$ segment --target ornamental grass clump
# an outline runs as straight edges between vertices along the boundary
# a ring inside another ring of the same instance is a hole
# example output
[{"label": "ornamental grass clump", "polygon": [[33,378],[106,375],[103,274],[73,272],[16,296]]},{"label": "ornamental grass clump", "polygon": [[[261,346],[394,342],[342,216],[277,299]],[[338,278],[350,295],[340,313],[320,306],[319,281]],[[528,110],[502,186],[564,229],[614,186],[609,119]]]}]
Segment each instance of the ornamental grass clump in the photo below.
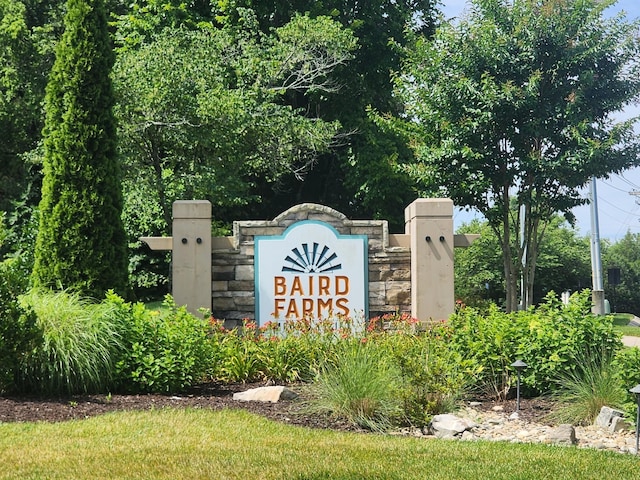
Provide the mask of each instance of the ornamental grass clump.
[{"label": "ornamental grass clump", "polygon": [[332,357],[328,359],[321,369],[312,387],[314,398],[310,403],[311,410],[327,412],[345,418],[357,426],[375,431],[384,431],[391,427],[401,414],[400,397],[398,387],[399,373],[390,360],[375,344],[356,339],[343,340],[337,344]]},{"label": "ornamental grass clump", "polygon": [[21,304],[35,312],[37,328],[41,331],[42,341],[24,358],[17,376],[18,389],[49,394],[70,394],[102,391],[111,384],[114,358],[120,347],[121,339],[117,324],[112,318],[109,305],[95,303],[74,293],[66,291],[57,292],[34,290],[20,297]]},{"label": "ornamental grass clump", "polygon": [[609,351],[602,349],[589,349],[575,357],[574,368],[567,372],[560,373],[556,379],[558,387],[553,396],[560,407],[549,416],[550,420],[560,423],[570,423],[576,425],[588,425],[594,422],[602,407],[623,408],[626,398],[626,391],[618,374],[618,370]]}]

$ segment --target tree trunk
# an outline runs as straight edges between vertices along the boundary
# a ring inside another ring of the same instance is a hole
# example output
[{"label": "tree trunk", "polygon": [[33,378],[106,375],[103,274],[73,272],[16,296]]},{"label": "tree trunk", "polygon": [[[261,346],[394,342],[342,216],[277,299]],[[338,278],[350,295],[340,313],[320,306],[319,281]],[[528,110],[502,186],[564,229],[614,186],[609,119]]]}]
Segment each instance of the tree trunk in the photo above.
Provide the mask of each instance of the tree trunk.
[{"label": "tree trunk", "polygon": [[503,200],[502,225],[502,231],[498,234],[503,254],[503,261],[505,280],[506,303],[505,308],[507,312],[512,312],[517,310],[518,302],[518,276],[519,270],[513,260],[511,245],[511,239],[510,210],[509,212],[510,202],[508,186],[504,186],[502,196]]}]

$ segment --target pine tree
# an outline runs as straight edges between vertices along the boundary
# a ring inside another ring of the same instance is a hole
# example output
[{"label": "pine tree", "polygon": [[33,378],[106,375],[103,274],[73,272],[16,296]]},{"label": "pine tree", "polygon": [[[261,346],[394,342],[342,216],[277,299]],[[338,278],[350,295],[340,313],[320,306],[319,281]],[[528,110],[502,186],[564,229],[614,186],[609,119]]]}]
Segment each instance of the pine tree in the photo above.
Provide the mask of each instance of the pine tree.
[{"label": "pine tree", "polygon": [[122,204],[121,173],[116,154],[116,128],[113,110],[114,99],[110,75],[114,60],[114,54],[110,44],[104,0],[68,0],[63,35],[56,49],[56,58],[47,87],[45,101],[46,116],[44,130],[44,175],[40,208],[40,224],[36,243],[33,279],[36,286],[70,289],[99,298],[110,288],[124,294],[127,284],[127,242],[121,218]]}]

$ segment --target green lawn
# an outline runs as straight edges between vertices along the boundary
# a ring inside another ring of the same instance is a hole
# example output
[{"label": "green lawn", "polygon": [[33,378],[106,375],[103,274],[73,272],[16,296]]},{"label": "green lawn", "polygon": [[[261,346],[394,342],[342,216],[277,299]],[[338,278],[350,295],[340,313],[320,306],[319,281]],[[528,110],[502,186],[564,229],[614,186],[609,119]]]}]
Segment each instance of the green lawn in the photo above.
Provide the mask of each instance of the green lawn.
[{"label": "green lawn", "polygon": [[80,421],[52,424],[0,424],[0,479],[236,479],[475,479],[598,479],[638,479],[640,470],[640,457],[568,447],[481,442],[461,442],[321,431],[279,424],[241,411],[160,410],[144,412],[121,412]]},{"label": "green lawn", "polygon": [[616,330],[620,331],[623,335],[632,336],[640,336],[640,327],[629,326],[628,323],[633,318],[633,314],[617,313],[612,315],[615,317],[613,322]]}]

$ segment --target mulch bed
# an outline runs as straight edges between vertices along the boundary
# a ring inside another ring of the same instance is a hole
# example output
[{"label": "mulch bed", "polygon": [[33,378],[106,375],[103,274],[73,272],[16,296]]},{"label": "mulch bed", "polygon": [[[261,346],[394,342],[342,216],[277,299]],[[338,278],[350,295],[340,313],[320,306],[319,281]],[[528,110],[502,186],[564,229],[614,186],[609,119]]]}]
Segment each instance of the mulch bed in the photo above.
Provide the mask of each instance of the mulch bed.
[{"label": "mulch bed", "polygon": [[[81,419],[116,411],[146,410],[168,408],[202,408],[216,410],[227,408],[242,408],[276,421],[309,427],[347,431],[360,431],[358,428],[343,420],[324,414],[311,413],[305,408],[303,401],[281,402],[276,404],[256,402],[241,402],[232,400],[233,393],[261,386],[257,384],[235,384],[231,385],[203,384],[186,393],[177,395],[142,394],[138,395],[124,395],[120,394],[106,395],[77,395],[65,397],[49,398],[19,395],[8,395],[0,396],[0,422],[57,422]],[[552,403],[542,397],[532,399],[521,399],[520,418],[527,421],[545,423],[544,418],[552,408]],[[484,412],[500,406],[505,414],[515,411],[516,403],[515,399],[500,402],[484,399],[481,405],[473,407]],[[304,400],[304,392],[293,386],[294,391],[302,394],[300,398]]]}]

